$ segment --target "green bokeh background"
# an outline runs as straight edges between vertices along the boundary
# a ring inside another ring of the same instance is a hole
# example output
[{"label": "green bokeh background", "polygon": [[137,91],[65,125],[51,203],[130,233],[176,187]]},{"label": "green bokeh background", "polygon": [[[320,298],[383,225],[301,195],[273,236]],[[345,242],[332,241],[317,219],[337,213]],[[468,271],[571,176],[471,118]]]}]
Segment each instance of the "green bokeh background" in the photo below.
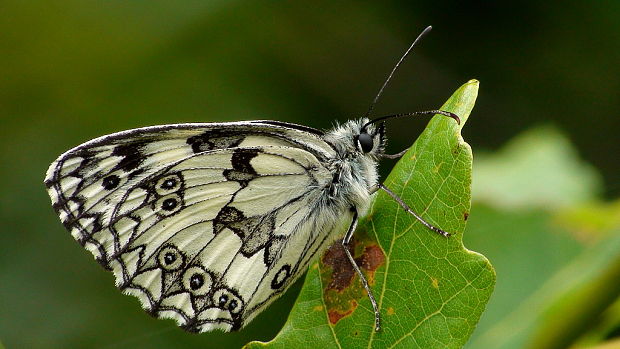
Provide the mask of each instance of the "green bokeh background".
[{"label": "green bokeh background", "polygon": [[[482,149],[491,154],[517,135],[540,124],[560,130],[573,155],[592,165],[594,174],[586,174],[589,193],[583,201],[619,197],[620,147],[620,2],[528,2],[493,4],[454,1],[413,3],[406,1],[377,2],[329,1],[275,3],[255,1],[96,1],[58,0],[54,2],[7,0],[0,2],[0,199],[0,340],[9,348],[132,347],[238,347],[251,340],[270,340],[285,320],[299,286],[238,334],[187,335],[170,321],[155,320],[143,313],[136,299],[121,295],[113,286],[113,276],[101,269],[66,233],[51,208],[42,181],[48,165],[63,151],[97,136],[134,127],[166,123],[225,121],[248,119],[277,119],[323,128],[364,113],[393,64],[426,24],[435,27],[401,68],[377,105],[375,115],[430,109],[440,106],[458,86],[473,77],[481,81],[480,96],[463,135],[476,154]],[[498,288],[494,300],[506,306],[490,309],[480,324],[499,318],[540,285],[528,281],[526,270],[537,270],[542,280],[590,246],[563,228],[549,228],[551,213],[507,206],[498,214],[489,202],[473,210],[465,236],[466,245],[498,262]],[[398,120],[388,125],[391,153],[410,145],[426,122],[421,120]],[[498,173],[494,184],[501,189],[514,182]],[[514,277],[505,277],[516,269],[511,257],[532,264],[518,267]],[[535,241],[538,230],[560,231]],[[545,243],[546,254],[531,247]],[[550,133],[540,132],[533,139],[546,139]],[[493,167],[484,173],[491,183]],[[383,165],[385,175],[393,163]],[[519,239],[521,233],[535,238]]]}]

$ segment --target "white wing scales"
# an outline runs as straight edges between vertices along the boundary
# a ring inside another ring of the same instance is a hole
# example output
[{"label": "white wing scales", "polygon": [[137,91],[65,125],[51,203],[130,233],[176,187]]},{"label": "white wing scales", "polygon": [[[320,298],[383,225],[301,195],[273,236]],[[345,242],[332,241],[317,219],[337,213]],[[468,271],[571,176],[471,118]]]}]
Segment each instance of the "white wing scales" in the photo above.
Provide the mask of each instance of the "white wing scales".
[{"label": "white wing scales", "polygon": [[310,129],[275,122],[239,123],[165,126],[123,132],[91,141],[62,155],[48,170],[46,184],[55,209],[74,238],[89,250],[103,266],[113,271],[118,287],[139,298],[144,308],[156,316],[176,319],[188,331],[228,330],[239,329],[279,295],[303,272],[314,255],[332,241],[341,226],[343,212],[321,212],[320,200],[333,177],[324,164],[334,150]]}]

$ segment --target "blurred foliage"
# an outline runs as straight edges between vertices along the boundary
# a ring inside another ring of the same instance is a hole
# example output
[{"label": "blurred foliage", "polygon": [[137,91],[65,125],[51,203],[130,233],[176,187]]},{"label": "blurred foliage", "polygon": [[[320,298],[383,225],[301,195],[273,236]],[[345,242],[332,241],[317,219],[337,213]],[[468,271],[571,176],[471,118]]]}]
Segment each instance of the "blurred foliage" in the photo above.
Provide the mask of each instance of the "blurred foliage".
[{"label": "blurred foliage", "polygon": [[593,324],[590,331],[580,338],[575,347],[589,347],[597,345],[598,343],[613,342],[620,343],[620,298],[617,298],[615,302],[604,312],[601,315],[600,319]]},{"label": "blurred foliage", "polygon": [[[577,258],[552,276],[546,279],[541,287],[528,297],[522,298],[520,303],[508,312],[504,312],[503,317],[488,328],[480,327],[481,337],[471,342],[471,346],[477,348],[566,348],[581,336],[587,337],[592,324],[598,322],[605,310],[617,300],[620,292],[620,230],[616,230],[610,237],[601,241],[594,247],[587,250]],[[616,316],[614,326],[620,325]]]},{"label": "blurred foliage", "polygon": [[[538,182],[504,171],[494,177],[491,167],[484,178],[497,196],[474,204],[465,235],[465,245],[488,256],[498,271],[497,288],[469,347],[476,347],[495,323],[503,320],[559,272],[613,235],[620,215],[618,201],[607,203],[598,194],[615,200],[619,194],[620,117],[620,64],[620,1],[558,3],[554,2],[365,2],[266,3],[257,1],[134,1],[60,0],[51,2],[8,0],[0,2],[0,183],[5,184],[0,194],[0,338],[7,347],[90,347],[99,346],[164,348],[190,346],[238,347],[251,340],[270,340],[282,325],[300,287],[292,290],[240,333],[190,336],[170,322],[148,318],[134,299],[122,295],[113,287],[113,280],[66,233],[51,209],[42,182],[46,168],[62,151],[97,136],[134,127],[163,123],[270,118],[324,127],[364,112],[395,60],[424,26],[432,23],[435,28],[400,69],[377,107],[376,115],[427,109],[439,105],[459,83],[474,76],[484,83],[475,114],[463,133],[476,152],[485,147],[489,155],[509,139],[537,125],[552,125],[566,134],[565,144],[571,144],[568,154],[560,173],[545,172],[548,156],[540,168],[527,167],[555,190],[549,191]],[[613,305],[591,323],[592,331],[582,327],[578,344],[591,345],[618,337],[620,320]],[[410,145],[425,122],[400,119],[388,125],[391,153]],[[502,177],[522,181],[519,187],[504,183],[514,192],[500,191]],[[478,157],[474,161],[474,200],[485,182],[476,183]],[[598,169],[605,185],[583,160],[574,161],[577,155]],[[530,182],[542,191],[538,198],[529,191]],[[564,197],[567,192],[559,183],[581,196]],[[515,206],[498,206],[496,202],[520,202]],[[389,173],[390,163],[383,165],[383,174]],[[497,166],[509,166],[496,157]],[[573,170],[582,175],[576,183]]]},{"label": "blurred foliage", "polygon": [[492,155],[484,154],[477,154],[478,161],[475,169],[474,196],[477,200],[505,210],[529,208],[544,208],[573,207],[577,204],[596,199],[601,189],[600,176],[593,167],[582,162],[578,157],[575,149],[571,147],[569,140],[554,129],[548,127],[532,129],[516,137],[501,150]]},{"label": "blurred foliage", "polygon": [[596,172],[581,161],[567,139],[555,130],[542,128],[532,130],[517,137],[495,154],[481,157],[474,162],[473,196],[476,200],[465,236],[466,245],[485,253],[493,263],[498,275],[496,290],[467,348],[565,348],[577,341],[575,348],[591,346],[607,339],[606,335],[619,336],[612,331],[620,326],[620,318],[613,313],[620,293],[620,207],[619,202],[603,202],[599,200],[600,185]]}]

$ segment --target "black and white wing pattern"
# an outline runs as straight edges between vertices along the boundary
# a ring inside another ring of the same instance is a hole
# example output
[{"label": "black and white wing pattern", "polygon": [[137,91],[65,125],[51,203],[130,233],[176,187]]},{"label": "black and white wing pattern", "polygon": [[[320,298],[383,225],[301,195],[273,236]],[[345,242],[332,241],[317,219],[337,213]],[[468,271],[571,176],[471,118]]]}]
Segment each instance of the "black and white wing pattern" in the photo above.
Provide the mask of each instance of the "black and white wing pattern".
[{"label": "black and white wing pattern", "polygon": [[117,133],[90,141],[63,154],[49,168],[45,182],[54,207],[65,226],[76,240],[93,254],[99,263],[114,273],[117,286],[126,293],[138,297],[146,310],[155,316],[175,319],[185,330],[197,332],[221,329],[226,331],[240,329],[287,288],[305,269],[314,256],[334,240],[349,220],[322,213],[320,202],[333,176],[326,166],[326,160],[335,156],[332,147],[321,138],[321,131],[302,126],[270,121],[212,124],[182,124],[144,128]]}]

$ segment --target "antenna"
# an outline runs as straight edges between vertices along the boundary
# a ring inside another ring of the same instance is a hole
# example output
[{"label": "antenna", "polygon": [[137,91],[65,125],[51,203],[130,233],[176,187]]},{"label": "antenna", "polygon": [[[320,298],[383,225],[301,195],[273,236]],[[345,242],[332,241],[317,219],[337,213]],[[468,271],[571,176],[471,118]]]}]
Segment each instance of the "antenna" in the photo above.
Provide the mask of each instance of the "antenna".
[{"label": "antenna", "polygon": [[368,110],[363,117],[368,117],[372,112],[380,96],[382,95],[383,91],[391,79],[397,69],[412,50],[419,40],[432,30],[432,26],[427,26],[418,36],[406,51],[400,59],[396,64],[379,90],[376,96],[370,106]]},{"label": "antenna", "polygon": [[441,110],[431,110],[427,111],[423,111],[404,113],[384,116],[371,120],[362,126],[361,130],[365,130],[367,126],[373,123],[381,121],[392,118],[397,118],[414,116],[419,115],[434,115],[438,114],[443,115],[449,117],[453,119],[460,125],[460,118],[454,113]]}]

